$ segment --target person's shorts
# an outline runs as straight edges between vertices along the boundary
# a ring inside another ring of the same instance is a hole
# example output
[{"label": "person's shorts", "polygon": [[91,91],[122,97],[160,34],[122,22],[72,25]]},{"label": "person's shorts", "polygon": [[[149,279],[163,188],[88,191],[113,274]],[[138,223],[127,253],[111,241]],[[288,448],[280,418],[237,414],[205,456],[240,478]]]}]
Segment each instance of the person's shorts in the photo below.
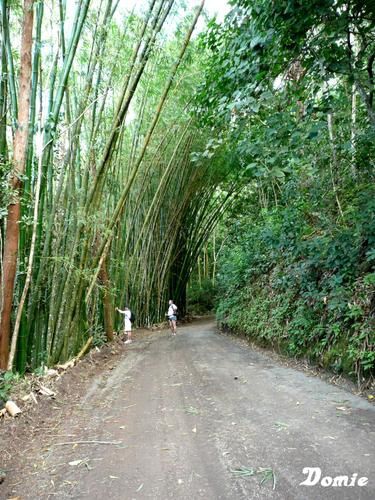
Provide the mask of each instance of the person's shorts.
[{"label": "person's shorts", "polygon": [[171,315],[173,316],[170,316],[167,318],[171,321],[176,321],[177,320],[177,316],[175,315]]}]

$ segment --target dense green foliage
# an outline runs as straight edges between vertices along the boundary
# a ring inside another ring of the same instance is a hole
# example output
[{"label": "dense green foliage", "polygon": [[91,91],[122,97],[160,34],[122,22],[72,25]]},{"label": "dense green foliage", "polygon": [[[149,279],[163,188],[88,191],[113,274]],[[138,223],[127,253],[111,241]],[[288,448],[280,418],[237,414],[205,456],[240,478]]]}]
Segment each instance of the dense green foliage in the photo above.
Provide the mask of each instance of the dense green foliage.
[{"label": "dense green foliage", "polygon": [[[50,5],[43,1],[33,3],[35,15],[30,108],[30,128],[25,169],[18,191],[22,215],[13,226],[20,229],[18,253],[10,245],[9,215],[14,204],[15,190],[9,188],[13,170],[12,124],[17,122],[16,106],[11,106],[9,91],[17,87],[20,70],[18,56],[23,10],[13,3],[2,0],[0,4],[3,17],[0,26],[0,54],[3,65],[0,89],[0,108],[5,109],[0,126],[0,185],[6,187],[0,195],[0,368],[14,368],[22,372],[57,363],[72,357],[91,339],[94,346],[113,339],[114,332],[123,329],[123,319],[114,309],[128,305],[135,313],[138,325],[149,325],[164,320],[169,297],[173,296],[183,314],[186,301],[186,284],[197,256],[212,230],[228,198],[225,193],[212,194],[226,176],[226,163],[210,163],[206,157],[191,161],[191,153],[203,148],[207,140],[206,130],[199,127],[189,112],[193,92],[201,80],[201,63],[196,40],[192,35],[203,4],[187,7],[177,0],[138,1],[130,13],[122,2],[80,0],[75,4],[63,2]],[[15,278],[9,278],[16,267]]]},{"label": "dense green foliage", "polygon": [[214,313],[216,302],[216,288],[213,284],[212,280],[207,278],[200,281],[193,279],[189,285],[188,292],[188,310],[190,314],[195,315],[205,315],[210,313]]},{"label": "dense green foliage", "polygon": [[345,225],[333,227],[326,201],[322,198],[321,177],[303,188],[291,180],[285,186],[280,206],[256,211],[253,203],[247,201],[255,213],[241,218],[234,216],[227,221],[231,225],[230,244],[220,262],[218,319],[233,330],[243,332],[265,344],[271,345],[292,355],[305,355],[327,367],[348,373],[355,371],[358,376],[369,374],[375,363],[374,340],[374,287],[375,283],[374,262],[375,224],[373,215],[375,207],[375,190],[370,188],[358,195],[351,203]]},{"label": "dense green foliage", "polygon": [[[168,298],[173,297],[182,316],[187,307],[196,314],[212,311],[216,301],[220,320],[230,328],[296,355],[305,355],[329,367],[369,380],[375,364],[374,340],[375,224],[374,218],[375,116],[374,106],[375,14],[372,2],[333,0],[232,0],[232,10],[221,25],[209,21],[206,33],[191,37],[202,6],[192,12],[179,0],[143,0],[129,13],[120,2],[79,0],[70,12],[70,3],[50,4],[34,1],[34,30],[28,140],[23,171],[16,184],[9,181],[17,177],[12,139],[17,128],[17,104],[23,88],[18,89],[20,32],[23,11],[18,2],[1,1],[0,44],[1,77],[0,82],[0,366],[24,371],[63,361],[76,354],[90,338],[95,346],[113,338],[113,330],[121,329],[122,318],[114,316],[114,307],[128,305],[135,311],[138,324],[149,325],[164,318]],[[14,206],[20,206],[21,216],[10,226]]]},{"label": "dense green foliage", "polygon": [[223,25],[212,24],[203,44],[212,52],[196,109],[201,120],[212,127],[212,141],[222,141],[221,151],[231,151],[233,177],[242,187],[242,193],[220,227],[223,250],[218,260],[218,317],[224,325],[297,356],[303,355],[341,372],[356,374],[360,383],[363,377],[368,380],[375,367],[374,335],[375,289],[375,228],[373,67],[375,50],[374,11],[369,2],[319,1],[314,2],[284,1],[278,2],[237,0]]},{"label": "dense green foliage", "polygon": [[14,384],[18,379],[19,378],[16,373],[15,375],[13,372],[5,372],[0,374],[0,405],[2,401],[6,401],[9,397],[11,391]]}]

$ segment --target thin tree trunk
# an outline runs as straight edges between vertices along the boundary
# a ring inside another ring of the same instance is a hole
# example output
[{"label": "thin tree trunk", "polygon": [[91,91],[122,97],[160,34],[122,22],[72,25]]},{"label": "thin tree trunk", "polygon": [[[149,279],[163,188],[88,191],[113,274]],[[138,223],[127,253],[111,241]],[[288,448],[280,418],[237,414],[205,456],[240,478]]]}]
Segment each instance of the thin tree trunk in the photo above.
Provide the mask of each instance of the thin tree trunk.
[{"label": "thin tree trunk", "polygon": [[19,329],[23,310],[26,298],[30,285],[33,266],[35,249],[38,220],[39,201],[42,175],[42,152],[38,162],[38,170],[37,183],[35,193],[34,208],[33,231],[26,278],[20,302],[18,307],[13,335],[12,334],[11,348],[8,363],[8,370],[12,369],[16,351]]},{"label": "thin tree trunk", "polygon": [[113,327],[112,306],[110,286],[110,282],[107,269],[107,263],[105,259],[101,265],[99,275],[99,279],[101,283],[104,287],[103,294],[103,301],[104,321],[104,325],[106,336],[108,341],[112,341],[114,337],[113,332],[114,328]]},{"label": "thin tree trunk", "polygon": [[334,133],[333,128],[333,117],[332,112],[329,112],[327,116],[327,121],[329,136],[332,152],[332,158],[330,162],[330,166],[331,180],[334,193],[339,212],[342,219],[344,219],[344,216],[341,205],[338,195],[337,186],[335,180],[335,172],[337,172],[338,163],[337,160],[337,154],[336,150]]},{"label": "thin tree trunk", "polygon": [[1,29],[0,66],[1,75],[0,76],[0,165],[5,165],[7,158],[7,149],[6,130],[7,122],[6,124],[7,112],[7,80],[6,75],[7,71],[6,54],[5,36],[4,25],[7,21],[5,11],[1,11],[0,14],[1,23],[0,24]]},{"label": "thin tree trunk", "polygon": [[11,110],[12,128],[14,133],[17,123],[16,121],[18,112],[17,107],[17,98],[16,91],[15,76],[11,46],[9,29],[8,14],[8,8],[6,0],[0,0],[2,22],[3,40],[4,45],[6,53],[7,61],[7,81],[9,89]]}]

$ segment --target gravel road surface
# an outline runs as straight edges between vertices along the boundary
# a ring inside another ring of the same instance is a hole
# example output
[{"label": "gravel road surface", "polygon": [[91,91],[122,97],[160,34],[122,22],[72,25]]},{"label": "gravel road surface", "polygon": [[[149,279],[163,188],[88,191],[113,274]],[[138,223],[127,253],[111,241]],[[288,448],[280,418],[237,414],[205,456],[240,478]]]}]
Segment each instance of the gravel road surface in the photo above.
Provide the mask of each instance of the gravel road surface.
[{"label": "gravel road surface", "polygon": [[[72,408],[64,406],[65,415],[54,436],[50,433],[34,446],[34,458],[30,458],[23,478],[21,473],[11,492],[22,499],[112,499],[125,500],[204,499],[208,500],[233,499],[375,499],[375,407],[365,400],[319,379],[281,364],[272,357],[253,349],[237,339],[218,333],[212,320],[180,327],[177,337],[172,337],[164,330],[123,348],[125,354],[111,369],[91,381],[89,389]],[[308,477],[302,471],[307,467],[321,468],[321,480],[314,486],[299,485]],[[321,486],[330,483],[329,477],[348,475],[350,480],[354,473],[355,486]],[[365,487],[356,483],[363,477],[369,478]]]}]

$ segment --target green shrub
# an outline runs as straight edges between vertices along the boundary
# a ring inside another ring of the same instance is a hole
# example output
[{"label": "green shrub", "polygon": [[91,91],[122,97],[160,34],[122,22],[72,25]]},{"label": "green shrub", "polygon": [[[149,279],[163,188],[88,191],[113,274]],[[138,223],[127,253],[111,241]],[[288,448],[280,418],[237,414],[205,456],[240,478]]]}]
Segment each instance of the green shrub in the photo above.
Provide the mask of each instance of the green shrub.
[{"label": "green shrub", "polygon": [[6,401],[9,398],[10,392],[13,386],[14,382],[18,380],[19,378],[18,374],[14,374],[13,372],[9,371],[1,373],[0,374],[0,400]]},{"label": "green shrub", "polygon": [[374,375],[375,365],[375,274],[374,270],[375,256],[373,249],[375,245],[375,189],[369,188],[352,199],[344,224],[328,227],[328,221],[310,221],[306,213],[307,204],[286,195],[292,205],[264,211],[255,219],[244,220],[241,231],[237,227],[232,239],[232,245],[227,247],[219,262],[217,316],[222,325],[236,332],[242,332],[263,345],[274,346],[292,356],[304,356],[317,363],[336,372],[351,375],[359,380],[368,379]]}]

